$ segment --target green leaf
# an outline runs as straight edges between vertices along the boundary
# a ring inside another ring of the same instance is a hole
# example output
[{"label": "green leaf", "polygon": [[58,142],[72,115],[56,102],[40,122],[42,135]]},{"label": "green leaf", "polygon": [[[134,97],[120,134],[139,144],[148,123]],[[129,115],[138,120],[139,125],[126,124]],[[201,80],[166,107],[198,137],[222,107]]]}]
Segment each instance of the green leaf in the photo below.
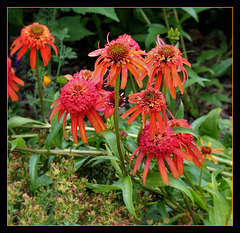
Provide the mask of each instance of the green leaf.
[{"label": "green leaf", "polygon": [[58,25],[55,30],[64,30],[64,28],[66,28],[68,29],[68,33],[70,37],[67,37],[63,40],[68,41],[74,41],[79,40],[87,36],[91,35],[95,34],[94,33],[88,30],[81,24],[80,20],[81,16],[79,15],[75,16],[69,16],[61,17],[61,18],[57,20]]},{"label": "green leaf", "polygon": [[188,13],[190,15],[198,22],[199,22],[197,14],[194,8],[180,8],[182,9]]},{"label": "green leaf", "polygon": [[24,26],[22,19],[23,19],[23,9],[21,8],[8,8],[8,21],[13,24],[19,26],[19,25]]},{"label": "green leaf", "polygon": [[[111,162],[116,171],[120,177],[122,176],[122,172],[118,164],[115,160],[111,159],[110,160]],[[112,154],[109,147],[106,145],[105,146],[106,148],[109,156],[112,156]]]},{"label": "green leaf", "polygon": [[47,176],[45,172],[45,174],[41,175],[43,176],[37,177],[36,182],[36,188],[40,188],[39,187],[48,185],[53,183],[52,179],[50,178],[52,177]]},{"label": "green leaf", "polygon": [[89,159],[90,156],[88,156],[84,158],[76,158],[74,164],[75,171],[77,171],[87,159]]},{"label": "green leaf", "polygon": [[201,73],[208,72],[213,76],[215,74],[214,70],[208,67],[204,66],[199,66],[194,69],[194,70],[197,74]]},{"label": "green leaf", "polygon": [[175,133],[185,133],[190,134],[197,138],[198,139],[200,139],[200,135],[195,131],[192,129],[185,127],[174,127],[172,128]]},{"label": "green leaf", "polygon": [[191,126],[194,131],[198,131],[198,130],[202,123],[206,120],[207,116],[208,115],[204,115],[198,118],[194,121],[192,122]]},{"label": "green leaf", "polygon": [[195,202],[203,209],[207,210],[207,208],[204,202],[200,196],[192,189],[189,189],[193,197]]},{"label": "green leaf", "polygon": [[206,119],[202,122],[200,129],[200,134],[201,136],[206,135],[212,137],[216,139],[218,139],[218,124],[217,120],[219,115],[221,111],[220,107],[215,109],[211,110],[207,115]]},{"label": "green leaf", "polygon": [[157,204],[157,207],[162,218],[162,222],[163,221],[167,218],[169,218],[169,214],[166,209],[165,200],[165,198],[163,201],[159,201]]},{"label": "green leaf", "polygon": [[132,191],[133,193],[132,186],[132,182],[130,176],[128,175],[123,174],[121,178],[116,182],[115,181],[114,185],[117,186],[122,189],[123,195],[123,199],[126,206],[128,210],[133,216],[137,217],[135,211],[133,204]]},{"label": "green leaf", "polygon": [[61,149],[63,149],[62,145],[63,139],[63,132],[61,132],[62,130],[62,122],[65,115],[64,113],[61,117],[58,124],[58,120],[57,119],[52,123],[51,127],[51,131],[48,135],[46,139],[46,147],[48,150],[49,146],[53,143],[56,146]]},{"label": "green leaf", "polygon": [[184,106],[182,100],[179,107],[179,108],[175,115],[175,119],[183,119],[184,117]]},{"label": "green leaf", "polygon": [[103,155],[105,156],[98,156],[89,160],[86,165],[92,162],[92,161],[99,160],[118,160],[119,162],[119,159],[117,157],[113,156],[109,156]]},{"label": "green leaf", "polygon": [[199,99],[205,100],[210,103],[217,105],[218,107],[222,107],[222,103],[220,102],[226,102],[231,103],[231,99],[224,95],[220,94],[214,94],[214,95],[207,92],[200,95],[199,94]]},{"label": "green leaf", "polygon": [[119,22],[119,20],[116,13],[114,8],[72,8],[74,12],[84,15],[87,13],[94,13],[101,14],[114,20],[118,22]]},{"label": "green leaf", "polygon": [[[106,140],[109,146],[117,158],[120,159],[120,157],[118,151],[116,139],[116,135],[110,130],[104,130],[106,131],[102,131],[101,134]],[[120,140],[120,145],[122,153],[123,155],[125,152],[124,147],[121,141]]]},{"label": "green leaf", "polygon": [[197,58],[197,62],[193,64],[193,67],[197,67],[198,66],[203,62],[207,60],[209,60],[218,55],[219,55],[219,51],[217,50],[205,50],[207,51],[203,51],[199,57]]},{"label": "green leaf", "polygon": [[28,123],[33,124],[37,124],[45,126],[47,126],[50,124],[41,123],[43,122],[38,121],[28,118],[21,117],[19,116],[15,116],[8,120],[8,129],[18,127],[24,125]]},{"label": "green leaf", "polygon": [[224,60],[217,64],[215,64],[211,67],[214,71],[215,72],[215,76],[218,77],[222,75],[227,69],[228,67],[232,65],[232,58],[228,58]]},{"label": "green leaf", "polygon": [[35,196],[36,189],[36,185],[37,173],[37,166],[40,156],[40,154],[33,154],[30,159],[29,164],[29,171],[30,183],[32,190]]},{"label": "green leaf", "polygon": [[148,30],[148,34],[146,38],[145,43],[146,50],[149,50],[150,49],[150,45],[155,41],[157,40],[157,35],[167,33],[168,30],[167,29],[164,25],[160,24],[150,24]]},{"label": "green leaf", "polygon": [[[180,26],[184,21],[191,17],[191,15],[189,14],[184,14],[184,15],[179,21]],[[210,9],[212,8],[194,8],[195,12],[198,13],[199,13],[206,10]]]},{"label": "green leaf", "polygon": [[88,182],[85,184],[87,188],[92,189],[93,189],[94,192],[98,193],[102,193],[107,192],[113,190],[120,190],[121,188],[115,185],[110,185],[96,184],[88,183]]},{"label": "green leaf", "polygon": [[188,73],[189,77],[188,83],[187,80],[183,85],[184,89],[185,88],[195,83],[197,83],[201,86],[203,87],[205,86],[204,82],[208,82],[210,80],[208,79],[199,77],[197,73],[192,69],[186,66],[185,67]]},{"label": "green leaf", "polygon": [[15,147],[22,147],[26,148],[26,146],[27,148],[26,143],[24,139],[20,137],[21,138],[18,138],[12,141],[8,141],[11,145],[11,151],[14,150]]},{"label": "green leaf", "polygon": [[212,178],[211,189],[207,187],[203,189],[209,192],[212,195],[213,199],[213,206],[211,210],[209,212],[209,220],[212,225],[225,225],[226,221],[228,217],[229,209],[230,209],[226,200],[218,190],[218,184],[216,178],[216,176],[224,169],[217,169],[219,170],[215,170],[212,174]]},{"label": "green leaf", "polygon": [[[187,185],[183,182],[181,178],[179,178],[177,179],[172,176],[172,174],[168,174],[169,186],[170,186],[179,190],[186,194],[191,200],[194,203],[193,197]],[[146,181],[147,186],[152,187],[165,186],[165,184],[164,184],[161,176],[159,172],[150,171],[148,174]]]}]

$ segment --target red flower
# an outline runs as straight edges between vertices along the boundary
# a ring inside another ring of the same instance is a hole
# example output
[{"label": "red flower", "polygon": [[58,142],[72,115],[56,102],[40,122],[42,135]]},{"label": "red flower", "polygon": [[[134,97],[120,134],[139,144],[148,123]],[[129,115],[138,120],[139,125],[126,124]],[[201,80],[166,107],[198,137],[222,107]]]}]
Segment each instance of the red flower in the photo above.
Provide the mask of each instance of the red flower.
[{"label": "red flower", "polygon": [[67,116],[70,112],[71,120],[72,118],[71,126],[74,143],[78,143],[77,132],[77,125],[79,129],[82,140],[86,143],[88,143],[87,136],[85,128],[83,116],[86,115],[88,119],[93,126],[97,132],[102,132],[100,131],[106,130],[104,123],[95,108],[95,104],[99,97],[99,93],[96,87],[93,83],[82,78],[73,78],[66,84],[61,89],[61,93],[58,99],[52,104],[51,108],[56,104],[57,104],[50,116],[50,121],[55,113],[59,110],[58,117],[58,122],[65,111],[66,113],[63,120],[63,133],[66,140],[64,128]]},{"label": "red flower", "polygon": [[12,55],[13,54],[20,49],[19,53],[18,53],[17,57],[18,61],[26,52],[29,48],[31,48],[30,57],[30,64],[32,69],[35,68],[36,62],[36,50],[39,49],[41,53],[44,65],[46,67],[48,63],[51,58],[51,52],[47,44],[48,44],[53,47],[53,48],[57,56],[58,52],[56,46],[52,43],[55,39],[53,35],[52,35],[47,27],[38,23],[34,23],[30,25],[25,27],[21,30],[21,35],[15,40],[11,46],[11,50],[10,54]]},{"label": "red flower", "polygon": [[[133,107],[123,114],[121,117],[123,119],[125,118],[132,113],[133,113],[126,122],[129,124],[141,113],[143,114],[143,119],[145,119],[145,114],[150,114],[150,137],[151,141],[154,137],[156,128],[156,121],[160,122],[159,123],[161,132],[163,132],[165,127],[167,123],[167,117],[165,111],[165,109],[167,109],[166,101],[164,96],[159,90],[152,87],[150,87],[143,90],[141,92],[129,95],[129,102],[132,103],[137,104],[137,105]],[[162,113],[163,117],[163,120],[162,117],[160,113]],[[143,122],[143,128],[145,123],[146,122]],[[170,111],[169,112],[171,115]]]},{"label": "red flower", "polygon": [[[101,96],[97,102],[95,108],[99,111],[104,112],[104,116],[106,120],[108,117],[112,117],[113,114],[115,109],[115,91],[109,91],[101,90],[100,92]],[[124,105],[124,99],[121,94],[120,96],[119,94],[119,108]]]},{"label": "red flower", "polygon": [[171,172],[174,178],[178,178],[182,175],[183,171],[183,159],[194,162],[193,155],[190,150],[184,151],[185,148],[179,146],[180,144],[179,139],[174,132],[171,127],[167,126],[165,127],[164,131],[161,131],[159,124],[156,124],[156,129],[155,134],[153,139],[150,138],[150,124],[147,124],[142,131],[139,140],[139,145],[137,149],[133,152],[130,158],[130,162],[137,153],[138,153],[133,170],[133,175],[135,175],[140,166],[140,164],[145,155],[147,157],[143,173],[143,183],[146,184],[146,179],[148,171],[150,166],[151,160],[157,158],[157,161],[160,173],[163,180],[164,184],[168,185],[168,174],[166,169],[164,159],[168,164]]},{"label": "red flower", "polygon": [[10,98],[11,96],[12,101],[18,101],[19,99],[16,93],[17,92],[19,91],[19,87],[16,85],[18,84],[22,86],[24,86],[24,81],[15,76],[15,72],[13,68],[12,69],[11,60],[8,56],[8,99],[10,95]]},{"label": "red flower", "polygon": [[[195,165],[201,168],[203,163],[204,163],[204,160],[199,150],[198,151],[198,146],[193,139],[194,138],[193,135],[185,133],[178,133],[174,134],[176,135],[178,143],[178,147],[185,150],[180,153],[185,154],[185,151],[189,154],[190,154]],[[184,127],[192,129],[191,128],[191,127],[187,122],[186,120],[182,119],[174,119],[168,121],[168,126],[173,127]],[[183,155],[183,157],[176,156],[174,153],[173,158],[175,164],[176,164],[178,171],[180,175],[183,175],[184,169],[183,159],[184,155]]]},{"label": "red flower", "polygon": [[[163,74],[166,84],[166,85],[170,92],[173,98],[176,98],[175,88],[179,86],[182,95],[184,92],[183,85],[184,84],[186,77],[188,81],[188,75],[186,70],[183,65],[184,63],[190,67],[192,66],[186,59],[182,57],[180,50],[176,47],[172,45],[166,45],[158,36],[157,39],[156,47],[150,50],[147,55],[145,59],[146,63],[150,67],[149,78],[147,86],[148,88],[153,82],[156,74],[155,88],[160,88],[162,81]],[[181,70],[183,73],[183,82],[178,74]],[[143,78],[147,73],[146,72],[142,74]]]},{"label": "red flower", "polygon": [[[141,56],[144,52],[140,50],[136,50],[137,48],[136,44],[133,43],[133,39],[129,38],[126,34],[116,40],[114,40],[105,45],[105,48],[99,49],[89,53],[90,58],[91,57],[99,56],[95,63],[95,69],[93,74],[94,78],[102,82],[108,80],[106,86],[110,85],[114,87],[115,85],[115,80],[121,70],[121,89],[124,89],[126,86],[128,75],[128,69],[134,77],[140,88],[142,87],[142,80],[140,80],[140,72],[146,71],[148,74],[148,67],[144,62]],[[107,77],[103,80],[104,76],[108,70],[109,66],[110,68],[109,73]]]},{"label": "red flower", "polygon": [[146,184],[146,179],[150,164],[151,160],[157,158],[160,173],[162,177],[164,184],[168,185],[168,176],[164,161],[164,158],[168,163],[171,171],[176,179],[180,176],[175,165],[173,161],[170,156],[174,148],[174,145],[176,141],[176,137],[173,131],[170,127],[166,127],[162,133],[160,133],[160,129],[159,125],[157,125],[155,134],[154,139],[150,139],[150,124],[147,124],[143,130],[139,138],[139,146],[133,153],[130,158],[130,163],[136,153],[138,153],[133,170],[133,175],[135,175],[137,171],[144,156],[148,156],[147,157],[143,174],[143,183]]}]

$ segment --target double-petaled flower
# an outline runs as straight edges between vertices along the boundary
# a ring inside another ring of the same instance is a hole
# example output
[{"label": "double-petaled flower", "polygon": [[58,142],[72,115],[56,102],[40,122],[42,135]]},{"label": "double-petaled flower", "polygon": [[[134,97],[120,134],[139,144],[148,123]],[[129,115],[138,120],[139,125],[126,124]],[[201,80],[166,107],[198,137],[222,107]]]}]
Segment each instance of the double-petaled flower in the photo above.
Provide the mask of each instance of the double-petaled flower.
[{"label": "double-petaled flower", "polygon": [[56,105],[52,112],[50,116],[50,121],[55,113],[59,111],[58,116],[58,122],[65,111],[66,113],[63,119],[63,133],[66,140],[65,133],[65,125],[68,114],[70,113],[71,119],[71,127],[73,139],[75,143],[78,143],[77,131],[77,127],[79,127],[79,131],[83,142],[88,143],[88,141],[84,123],[84,116],[87,116],[88,119],[97,132],[102,132],[100,131],[106,130],[106,128],[103,121],[98,113],[95,108],[96,103],[99,98],[99,91],[94,83],[90,80],[85,80],[89,77],[84,78],[76,77],[75,78],[68,76],[69,81],[61,89],[61,93],[58,99],[52,104],[51,108]]},{"label": "double-petaled flower", "polygon": [[137,156],[134,166],[133,171],[134,176],[140,167],[141,161],[146,157],[144,170],[142,176],[144,185],[146,183],[147,173],[148,173],[151,161],[156,158],[161,176],[163,180],[164,184],[168,185],[168,173],[165,165],[165,161],[167,163],[171,173],[172,173],[174,178],[179,178],[183,174],[184,166],[183,159],[194,162],[198,166],[204,163],[203,159],[200,153],[195,145],[191,134],[177,134],[173,131],[172,127],[180,126],[182,123],[186,127],[185,121],[177,120],[177,122],[168,121],[166,126],[163,131],[157,121],[154,137],[152,140],[150,137],[150,125],[148,122],[142,131],[139,137],[138,146],[132,154],[130,158],[130,162],[136,154]]},{"label": "double-petaled flower", "polygon": [[[136,104],[135,106],[131,108],[121,116],[122,119],[126,118],[128,115],[132,114],[127,121],[127,124],[131,124],[132,121],[141,113],[142,113],[143,123],[143,128],[145,124],[145,114],[150,114],[150,137],[151,141],[154,137],[156,128],[156,122],[158,121],[161,133],[162,132],[163,132],[165,127],[167,123],[166,108],[167,110],[166,100],[163,94],[158,89],[151,87],[149,87],[144,90],[141,91],[141,92],[129,95],[129,102],[132,103]],[[168,110],[171,115],[172,115],[169,110]]]},{"label": "double-petaled flower", "polygon": [[[160,88],[162,83],[162,79],[164,78],[166,85],[170,92],[173,98],[176,98],[176,92],[174,88],[179,87],[182,95],[184,92],[183,84],[187,78],[188,81],[188,75],[186,70],[183,65],[184,63],[190,67],[192,66],[186,59],[182,57],[181,51],[176,47],[172,45],[168,45],[163,42],[158,36],[157,38],[156,47],[152,48],[147,54],[145,61],[148,66],[150,70],[149,74],[149,78],[147,86],[148,87],[155,81],[155,88]],[[178,73],[178,72],[182,71],[183,75],[183,82]],[[148,73],[142,73],[142,78]],[[156,80],[154,79],[156,75]]]},{"label": "double-petaled flower", "polygon": [[[101,97],[98,100],[95,107],[98,111],[104,112],[104,116],[106,120],[108,117],[112,117],[113,114],[115,109],[115,91],[108,91],[103,90],[99,91]],[[125,98],[122,97],[123,93],[120,95],[119,93],[119,102],[118,104],[119,108],[123,106],[124,104]]]},{"label": "double-petaled flower", "polygon": [[[125,34],[117,39],[109,42],[107,38],[108,44],[105,45],[105,48],[100,48],[88,54],[91,57],[99,56],[95,63],[95,69],[93,74],[94,78],[98,80],[103,83],[106,79],[107,81],[106,86],[110,85],[114,87],[115,85],[115,81],[117,77],[121,71],[121,84],[120,88],[123,89],[126,87],[128,75],[128,69],[134,77],[140,88],[144,85],[142,83],[142,79],[140,79],[140,73],[144,72],[148,73],[148,67],[143,60],[142,55],[146,53],[140,49],[136,42],[128,35]],[[109,72],[106,78],[103,78],[109,69]]]},{"label": "double-petaled flower", "polygon": [[8,56],[8,99],[9,97],[13,100],[11,101],[18,101],[19,99],[16,93],[17,92],[19,91],[19,87],[16,85],[18,84],[22,86],[24,86],[24,81],[19,78],[15,76],[15,72],[13,68],[11,62],[11,60]]},{"label": "double-petaled flower", "polygon": [[57,56],[58,52],[56,47],[53,43],[55,39],[53,35],[52,35],[47,27],[38,23],[34,23],[25,27],[21,30],[21,35],[15,40],[11,46],[12,51],[11,49],[10,56],[19,50],[17,57],[17,61],[18,60],[25,54],[28,49],[31,49],[30,56],[30,65],[32,69],[34,69],[36,64],[36,50],[40,50],[42,57],[44,66],[47,66],[48,63],[51,58],[51,52],[48,46],[49,44],[53,48]]}]

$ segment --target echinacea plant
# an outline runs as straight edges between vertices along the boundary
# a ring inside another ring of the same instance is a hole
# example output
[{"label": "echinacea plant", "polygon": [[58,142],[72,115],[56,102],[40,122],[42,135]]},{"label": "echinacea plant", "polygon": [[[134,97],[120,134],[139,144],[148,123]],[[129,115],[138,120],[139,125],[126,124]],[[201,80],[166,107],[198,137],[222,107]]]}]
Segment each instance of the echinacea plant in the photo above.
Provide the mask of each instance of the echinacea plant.
[{"label": "echinacea plant", "polygon": [[[123,199],[129,212],[138,220],[132,202],[132,182],[142,189],[154,194],[162,199],[158,204],[159,212],[165,202],[170,208],[178,211],[180,220],[183,225],[190,225],[192,220],[196,224],[195,213],[184,194],[197,197],[197,205],[205,210],[207,202],[201,199],[202,191],[201,186],[197,189],[187,175],[185,165],[193,167],[202,175],[205,164],[205,156],[216,164],[218,163],[212,153],[222,153],[223,148],[212,148],[211,141],[206,145],[194,130],[192,126],[183,116],[179,119],[174,112],[168,105],[168,99],[175,100],[179,94],[184,95],[184,83],[188,81],[188,73],[185,66],[192,67],[187,59],[183,57],[180,49],[173,44],[167,44],[157,35],[156,40],[156,46],[148,52],[141,50],[140,45],[128,34],[120,35],[117,39],[109,41],[109,32],[105,46],[88,53],[89,57],[96,58],[93,70],[82,69],[72,74],[63,74],[57,77],[58,91],[51,103],[51,112],[48,117],[51,125],[55,118],[59,128],[54,133],[60,132],[66,141],[72,140],[69,155],[72,155],[72,148],[77,146],[76,151],[80,152],[79,145],[92,149],[87,125],[92,125],[91,131],[100,138],[98,146],[105,140],[107,152],[101,149],[101,159],[109,159],[117,174],[118,181],[111,185],[99,185],[86,183],[86,187],[102,192],[106,189],[123,189]],[[40,51],[44,66],[48,65],[52,58],[50,45],[57,56],[59,51],[54,43],[55,38],[47,27],[38,23],[34,23],[23,28],[20,36],[12,43],[10,56],[18,51],[17,61],[30,49],[30,68],[36,69],[43,120],[47,122],[45,118],[41,85],[47,86],[51,82],[51,86],[55,81],[51,74],[42,75],[44,82],[40,82],[38,51]],[[11,64],[11,60],[8,56],[8,96],[14,101],[19,100],[16,94],[19,90],[18,84],[23,86],[24,82],[16,76]],[[132,134],[136,140],[129,149],[128,143],[128,134],[120,126],[128,127],[135,122],[138,122],[138,135]],[[179,183],[182,197],[186,205],[180,206],[166,190],[170,186],[177,187]],[[47,177],[40,177],[37,184],[31,183],[34,195],[36,188]],[[59,155],[59,151],[49,150],[49,136],[47,150],[40,153]],[[179,39],[179,31],[171,29],[173,42]],[[151,176],[157,174],[162,185],[155,185],[158,181],[151,182]],[[56,187],[66,192],[67,188],[59,183],[68,183],[59,180]],[[66,125],[70,122],[69,130],[73,138],[66,136]],[[84,210],[84,216],[93,215],[95,212]],[[72,168],[84,164],[85,158],[82,162],[74,164]],[[189,187],[181,180],[183,176],[187,179]],[[78,217],[78,213],[74,211],[77,220],[84,217]],[[81,199],[76,197],[77,203],[81,203]],[[131,85],[131,90],[123,91]],[[90,150],[83,154],[92,154]],[[137,83],[137,91],[134,87],[135,82]],[[112,122],[111,127],[106,122]],[[66,149],[60,151],[66,154]],[[75,187],[71,187],[73,191],[75,194]],[[187,191],[182,188],[185,184]],[[49,160],[49,164],[55,165]],[[177,184],[176,179],[180,180]]]}]

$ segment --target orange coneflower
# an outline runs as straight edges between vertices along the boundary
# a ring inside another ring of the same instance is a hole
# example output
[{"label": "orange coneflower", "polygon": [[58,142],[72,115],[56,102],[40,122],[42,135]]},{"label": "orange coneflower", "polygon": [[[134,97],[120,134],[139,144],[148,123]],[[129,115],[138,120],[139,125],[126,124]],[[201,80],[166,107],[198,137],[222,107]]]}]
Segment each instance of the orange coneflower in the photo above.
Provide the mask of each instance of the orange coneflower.
[{"label": "orange coneflower", "polygon": [[[166,83],[166,86],[169,90],[173,98],[176,98],[176,92],[174,88],[179,87],[182,95],[184,93],[183,84],[188,76],[187,72],[183,65],[184,63],[190,67],[192,66],[186,59],[182,57],[182,54],[178,48],[172,45],[167,45],[157,36],[156,48],[155,47],[149,51],[145,59],[146,63],[150,68],[149,78],[148,82],[147,87],[151,85],[154,81],[155,76],[156,74],[155,88],[160,88],[161,86],[163,75]],[[183,82],[178,73],[178,72],[183,71]],[[144,78],[147,73],[143,72],[141,77]]]},{"label": "orange coneflower", "polygon": [[92,81],[88,81],[83,78],[76,77],[69,80],[70,81],[61,88],[61,93],[58,99],[52,104],[51,108],[56,104],[57,104],[50,116],[50,121],[55,113],[59,111],[58,116],[58,122],[65,111],[66,113],[63,120],[63,133],[66,140],[65,133],[65,124],[67,116],[70,112],[71,120],[71,127],[73,139],[75,143],[78,143],[77,130],[77,126],[79,127],[79,131],[82,139],[85,143],[88,143],[87,135],[86,133],[83,116],[86,115],[88,119],[93,126],[97,132],[102,132],[100,131],[106,130],[104,123],[95,108],[95,105],[99,97],[99,92],[95,85]]},{"label": "orange coneflower", "polygon": [[36,50],[40,50],[42,57],[44,66],[47,66],[48,63],[51,58],[51,52],[48,46],[48,44],[53,47],[53,48],[57,56],[58,52],[56,46],[52,43],[55,39],[53,35],[52,35],[47,27],[38,23],[34,23],[30,25],[25,27],[21,30],[21,35],[15,40],[11,46],[11,50],[10,54],[12,55],[13,54],[20,49],[20,50],[17,56],[17,60],[18,60],[25,54],[28,49],[31,49],[30,56],[30,65],[32,69],[34,69],[36,64]]},{"label": "orange coneflower", "polygon": [[205,146],[201,137],[200,142],[202,146],[200,147],[198,146],[202,155],[205,159],[206,156],[209,160],[211,160],[216,164],[218,164],[217,160],[210,154],[214,153],[218,153],[222,154],[224,153],[220,151],[225,149],[223,148],[211,148],[212,143],[210,142],[209,141],[207,146]]},{"label": "orange coneflower", "polygon": [[[133,107],[123,114],[122,114],[121,118],[123,119],[125,118],[132,113],[133,113],[129,118],[126,123],[129,124],[141,113],[142,113],[143,121],[143,128],[145,123],[145,121],[144,123],[145,115],[146,114],[150,114],[150,137],[152,140],[155,134],[156,125],[156,121],[160,122],[159,123],[161,132],[163,132],[165,127],[167,123],[167,117],[165,111],[166,108],[167,110],[166,100],[164,96],[158,89],[151,87],[150,87],[143,90],[141,92],[129,95],[129,100],[127,100],[131,103],[137,104],[137,105]],[[171,115],[172,115],[170,111],[168,110]],[[162,113],[162,117],[161,115],[160,113]],[[163,120],[162,118],[163,115]]]},{"label": "orange coneflower", "polygon": [[[140,72],[144,72],[148,73],[148,68],[146,64],[145,64],[141,55],[145,54],[145,52],[141,50],[138,50],[136,43],[133,43],[133,39],[128,35],[124,34],[124,35],[120,37],[116,40],[114,40],[105,45],[105,48],[99,49],[89,53],[90,58],[91,57],[99,56],[95,63],[95,69],[93,74],[94,78],[102,82],[108,80],[106,86],[110,85],[115,87],[115,81],[121,70],[121,84],[120,88],[124,89],[126,86],[128,75],[128,69],[132,74],[141,89],[142,87],[142,80],[140,80]],[[108,76],[103,80],[104,76],[108,70],[110,67]]]},{"label": "orange coneflower", "polygon": [[19,91],[19,87],[16,85],[18,84],[22,86],[24,86],[24,81],[15,76],[15,72],[13,68],[12,67],[11,60],[8,56],[8,97],[9,99],[9,95],[12,100],[13,101],[18,101],[19,99],[16,93],[17,92]]}]

